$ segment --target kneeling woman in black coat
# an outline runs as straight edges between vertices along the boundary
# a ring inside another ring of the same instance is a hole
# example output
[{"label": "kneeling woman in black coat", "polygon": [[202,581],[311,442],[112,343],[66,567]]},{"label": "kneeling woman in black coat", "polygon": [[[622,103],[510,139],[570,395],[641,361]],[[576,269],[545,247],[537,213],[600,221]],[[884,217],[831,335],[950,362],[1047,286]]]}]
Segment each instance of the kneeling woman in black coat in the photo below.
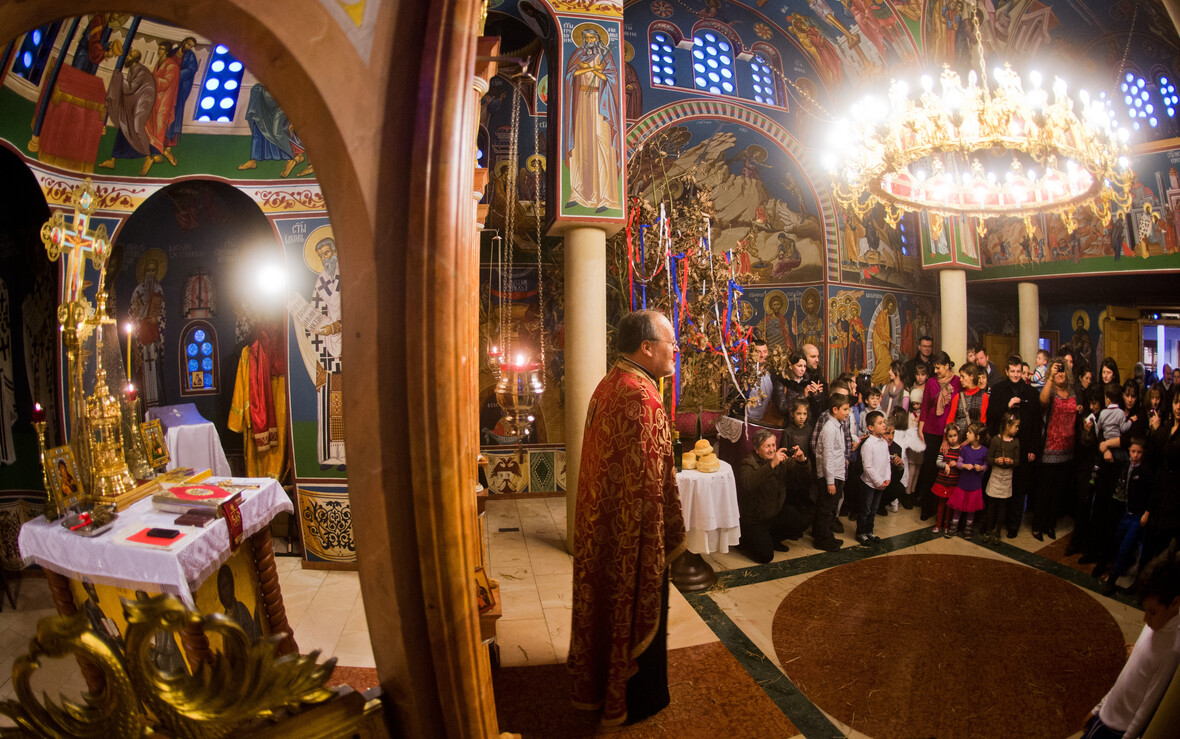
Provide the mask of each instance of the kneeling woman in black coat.
[{"label": "kneeling woman in black coat", "polygon": [[778,449],[776,437],[769,430],[761,429],[753,437],[754,451],[740,463],[738,478],[738,500],[742,531],[739,549],[748,557],[759,564],[772,561],[774,551],[788,551],[788,547],[780,543],[783,538],[798,538],[807,527],[808,516],[794,507],[785,504],[787,491],[786,482],[792,468],[808,464],[805,455],[798,449],[792,457],[785,449]]}]

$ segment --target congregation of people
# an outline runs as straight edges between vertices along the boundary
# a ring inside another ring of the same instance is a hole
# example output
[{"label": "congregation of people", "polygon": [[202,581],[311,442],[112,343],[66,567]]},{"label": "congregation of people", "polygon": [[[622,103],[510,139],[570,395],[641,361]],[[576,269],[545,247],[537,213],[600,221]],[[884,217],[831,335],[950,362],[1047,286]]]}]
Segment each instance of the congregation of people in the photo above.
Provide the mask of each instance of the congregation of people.
[{"label": "congregation of people", "polygon": [[905,361],[893,361],[885,385],[873,386],[867,372],[825,377],[817,347],[808,344],[788,356],[782,374],[769,365],[766,343],[755,340],[752,355],[759,371],[746,399],[738,398],[731,415],[742,418],[752,451],[739,462],[737,479],[742,535],[738,551],[763,564],[810,528],[814,548],[830,552],[842,548],[843,515],[855,523],[855,541],[869,547],[880,541],[874,532],[875,518],[915,507],[937,535],[971,537],[992,545],[1016,537],[1024,525],[1038,541],[1057,539],[1058,521],[1070,516],[1073,530],[1066,554],[1080,553],[1107,594],[1115,592],[1119,578],[1164,551],[1180,531],[1180,494],[1173,482],[1180,471],[1180,368],[1163,367],[1159,379],[1138,365],[1134,377],[1123,378],[1111,357],[1094,369],[1068,344],[1053,357],[1041,349],[1031,363],[1016,354],[995,365],[982,345],[973,347],[960,367],[927,336],[919,340],[917,355]]}]

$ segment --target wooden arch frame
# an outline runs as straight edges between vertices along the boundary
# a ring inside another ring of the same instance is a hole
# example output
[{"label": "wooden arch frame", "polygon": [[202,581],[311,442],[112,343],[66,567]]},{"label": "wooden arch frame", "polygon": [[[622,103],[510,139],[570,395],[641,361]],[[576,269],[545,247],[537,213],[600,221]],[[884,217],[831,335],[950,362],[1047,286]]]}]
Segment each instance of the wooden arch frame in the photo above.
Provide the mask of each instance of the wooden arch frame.
[{"label": "wooden arch frame", "polygon": [[[362,591],[377,665],[394,733],[410,736],[496,736],[497,728],[486,659],[480,659],[478,622],[471,593],[475,432],[467,418],[474,402],[475,318],[468,303],[478,256],[471,253],[475,97],[471,83],[481,9],[478,1],[382,3],[372,21],[373,46],[364,60],[327,9],[316,0],[258,3],[247,0],[118,0],[118,10],[165,20],[226,42],[283,105],[315,160],[343,264],[344,351],[351,357],[345,400],[350,456],[365,462],[349,466],[353,505],[366,514],[355,518]],[[110,0],[61,0],[53,4],[0,0],[0,44],[52,19],[110,10]]]}]

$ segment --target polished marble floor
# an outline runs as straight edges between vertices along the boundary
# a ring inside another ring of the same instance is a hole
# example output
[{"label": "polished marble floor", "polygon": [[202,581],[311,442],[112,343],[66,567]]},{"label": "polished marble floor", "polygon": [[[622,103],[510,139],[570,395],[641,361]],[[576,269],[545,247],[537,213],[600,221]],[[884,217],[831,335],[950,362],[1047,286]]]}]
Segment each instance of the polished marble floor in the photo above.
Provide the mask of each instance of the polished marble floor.
[{"label": "polished marble floor", "polygon": [[[672,589],[669,637],[669,649],[721,641],[743,662],[760,684],[783,677],[772,639],[772,622],[781,603],[799,584],[834,567],[872,557],[902,557],[917,554],[956,554],[1012,562],[1057,576],[1100,604],[1116,623],[1126,644],[1133,643],[1142,626],[1142,612],[1132,598],[1122,595],[1112,598],[1101,595],[1099,583],[1086,575],[1035,553],[1053,542],[1035,540],[1026,525],[1015,539],[1004,538],[998,546],[984,545],[977,539],[947,538],[930,534],[931,523],[920,522],[917,511],[902,510],[877,519],[875,532],[886,541],[875,547],[858,546],[853,539],[855,528],[845,517],[844,550],[831,554],[812,548],[810,535],[805,535],[767,565],[757,565],[737,552],[706,554],[705,558],[719,573],[718,585],[706,593],[683,595]],[[488,503],[489,575],[500,582],[505,607],[497,628],[501,662],[504,666],[539,665],[563,662],[568,654],[572,560],[565,550],[566,505],[563,498],[519,500],[493,500]],[[864,736],[858,731],[811,705],[800,722],[797,706],[786,700],[779,705],[807,736]],[[1069,536],[1069,519],[1063,519],[1058,536]]]}]

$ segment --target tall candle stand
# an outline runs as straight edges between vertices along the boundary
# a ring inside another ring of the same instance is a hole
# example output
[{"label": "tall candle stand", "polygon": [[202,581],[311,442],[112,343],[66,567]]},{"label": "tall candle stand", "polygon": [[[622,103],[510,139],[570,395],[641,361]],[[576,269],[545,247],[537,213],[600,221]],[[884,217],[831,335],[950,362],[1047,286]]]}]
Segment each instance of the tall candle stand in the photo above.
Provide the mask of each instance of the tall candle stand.
[{"label": "tall candle stand", "polygon": [[140,427],[140,414],[139,401],[134,386],[129,384],[122,395],[123,411],[123,437],[126,460],[133,477],[138,481],[154,479],[156,472],[148,463]]},{"label": "tall candle stand", "polygon": [[46,425],[44,409],[37,403],[34,407],[32,424],[37,436],[43,476],[43,483],[46,493],[46,501],[44,515],[47,521],[55,521],[61,516],[60,503],[54,493],[49,481],[45,456],[45,431]]}]

